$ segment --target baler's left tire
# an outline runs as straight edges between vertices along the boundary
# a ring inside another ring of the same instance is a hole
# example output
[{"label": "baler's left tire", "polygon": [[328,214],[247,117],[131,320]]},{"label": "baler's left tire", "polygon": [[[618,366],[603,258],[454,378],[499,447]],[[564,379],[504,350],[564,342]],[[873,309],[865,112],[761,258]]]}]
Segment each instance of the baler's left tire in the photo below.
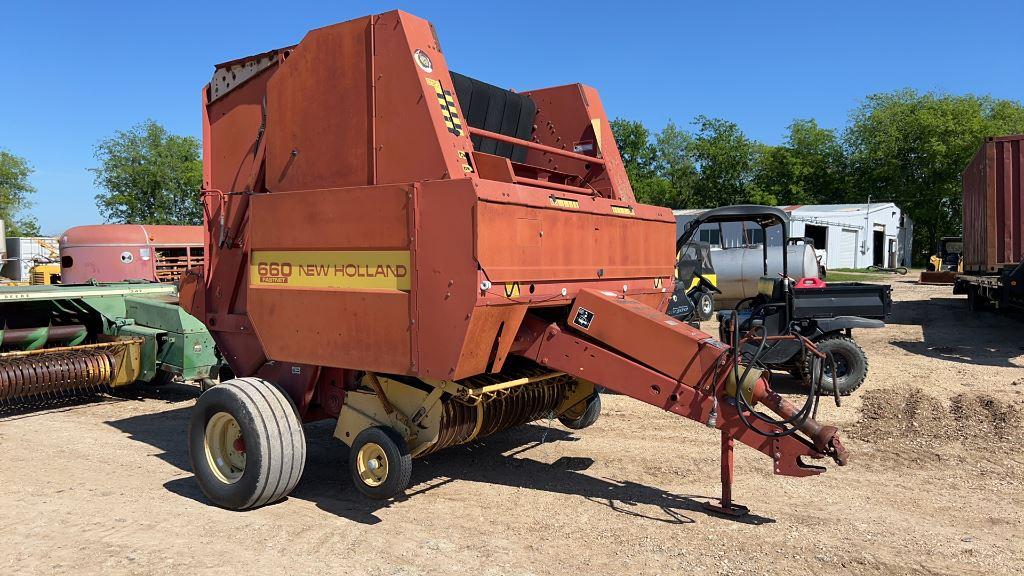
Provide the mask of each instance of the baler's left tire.
[{"label": "baler's left tire", "polygon": [[372,499],[382,500],[396,497],[404,493],[410,481],[412,466],[412,456],[406,443],[400,434],[390,428],[381,426],[364,429],[357,435],[350,449],[349,466],[353,483],[362,494]]},{"label": "baler's left tire", "polygon": [[600,414],[601,406],[601,398],[599,393],[595,392],[587,401],[586,407],[581,415],[576,418],[571,418],[564,415],[559,416],[559,421],[568,428],[575,430],[580,430],[588,427],[592,425],[597,421]]},{"label": "baler's left tire", "polygon": [[306,445],[302,424],[290,399],[279,389],[265,380],[250,377],[229,380],[207,390],[199,397],[190,419],[188,437],[190,463],[203,493],[216,505],[233,510],[242,510],[266,505],[282,499],[294,489],[303,472],[306,456]]}]

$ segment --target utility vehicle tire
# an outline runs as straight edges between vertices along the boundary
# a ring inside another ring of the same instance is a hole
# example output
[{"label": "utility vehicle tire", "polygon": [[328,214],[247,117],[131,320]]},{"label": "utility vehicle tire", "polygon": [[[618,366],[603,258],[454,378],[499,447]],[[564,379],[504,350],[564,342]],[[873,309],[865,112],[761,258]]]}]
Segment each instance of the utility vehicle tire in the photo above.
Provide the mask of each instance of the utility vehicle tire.
[{"label": "utility vehicle tire", "polygon": [[[834,379],[830,374],[831,370],[830,364],[826,363],[824,376],[821,383],[821,390],[823,395],[830,395],[834,393],[834,386],[837,386],[840,396],[848,396],[864,383],[868,370],[868,359],[862,348],[851,338],[839,334],[826,337],[813,343],[822,353],[831,352],[835,359],[838,378]],[[813,373],[817,371],[819,359],[809,355],[802,369],[805,383],[810,384]]]},{"label": "utility vehicle tire", "polygon": [[568,428],[575,430],[580,430],[588,427],[592,425],[597,421],[600,414],[601,406],[601,398],[599,393],[595,392],[595,394],[588,399],[586,406],[582,414],[578,418],[573,418],[562,415],[558,418],[561,423]]},{"label": "utility vehicle tire", "polygon": [[291,400],[279,389],[265,380],[250,377],[227,380],[209,389],[200,396],[190,418],[188,435],[189,459],[201,490],[215,505],[234,510],[242,510],[262,506],[282,499],[294,489],[302,474],[306,458],[306,443],[301,421]]},{"label": "utility vehicle tire", "polygon": [[380,426],[365,429],[357,435],[350,449],[349,466],[353,483],[362,494],[372,499],[382,500],[402,495],[409,484],[412,468],[412,457],[405,441],[397,431],[387,427]]},{"label": "utility vehicle tire", "polygon": [[702,291],[697,294],[694,302],[696,315],[700,321],[708,321],[714,316],[714,302],[713,295],[705,291]]}]

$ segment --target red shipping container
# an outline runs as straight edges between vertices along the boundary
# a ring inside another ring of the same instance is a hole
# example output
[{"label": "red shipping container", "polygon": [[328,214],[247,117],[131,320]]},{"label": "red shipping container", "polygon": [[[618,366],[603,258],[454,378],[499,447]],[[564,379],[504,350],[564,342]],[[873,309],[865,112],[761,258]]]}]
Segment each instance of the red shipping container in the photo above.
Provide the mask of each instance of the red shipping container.
[{"label": "red shipping container", "polygon": [[968,273],[996,272],[1007,266],[1016,264],[1024,260],[1024,219],[1022,215],[1024,200],[1024,135],[987,138],[963,173],[963,207],[964,271]]}]

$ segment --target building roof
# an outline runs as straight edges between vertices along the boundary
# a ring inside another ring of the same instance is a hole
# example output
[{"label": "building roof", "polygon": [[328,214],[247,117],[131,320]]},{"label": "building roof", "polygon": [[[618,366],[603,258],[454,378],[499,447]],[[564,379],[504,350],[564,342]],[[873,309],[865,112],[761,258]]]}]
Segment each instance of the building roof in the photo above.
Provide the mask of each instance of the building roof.
[{"label": "building roof", "polygon": [[783,207],[783,210],[795,215],[827,214],[832,215],[855,214],[863,214],[868,211],[873,212],[884,210],[890,210],[897,207],[893,202],[880,202],[875,203],[816,205],[792,205]]}]

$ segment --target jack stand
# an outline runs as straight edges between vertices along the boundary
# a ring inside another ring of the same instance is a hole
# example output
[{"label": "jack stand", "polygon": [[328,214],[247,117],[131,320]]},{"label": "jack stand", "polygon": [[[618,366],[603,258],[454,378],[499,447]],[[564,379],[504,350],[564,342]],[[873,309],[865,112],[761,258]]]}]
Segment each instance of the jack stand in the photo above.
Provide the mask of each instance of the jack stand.
[{"label": "jack stand", "polygon": [[733,477],[733,463],[734,439],[723,429],[721,435],[721,471],[722,493],[719,505],[708,502],[703,505],[706,510],[733,517],[743,516],[749,513],[748,507],[732,503],[731,492]]}]

